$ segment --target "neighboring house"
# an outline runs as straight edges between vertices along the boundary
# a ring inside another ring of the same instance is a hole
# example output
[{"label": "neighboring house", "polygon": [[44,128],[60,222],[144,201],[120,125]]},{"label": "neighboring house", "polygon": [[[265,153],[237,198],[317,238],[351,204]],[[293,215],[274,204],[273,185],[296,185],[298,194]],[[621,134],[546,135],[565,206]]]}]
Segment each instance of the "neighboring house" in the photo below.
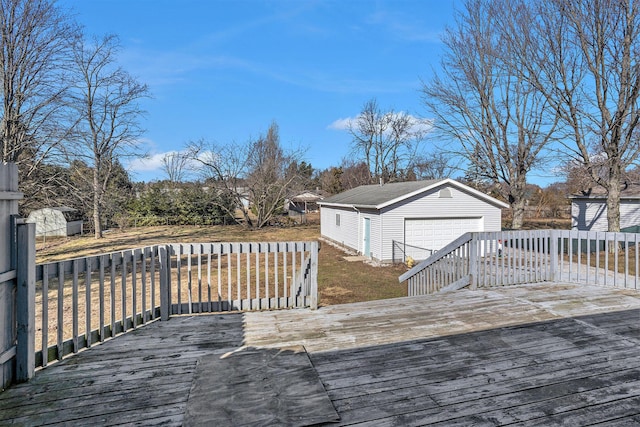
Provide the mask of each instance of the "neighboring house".
[{"label": "neighboring house", "polygon": [[321,235],[326,238],[381,262],[403,261],[408,255],[416,260],[424,259],[466,232],[475,231],[501,231],[501,209],[508,208],[507,204],[472,188],[451,179],[434,180],[361,186],[327,198],[320,202],[321,210]]},{"label": "neighboring house", "polygon": [[32,211],[25,222],[36,224],[36,236],[68,236],[76,234],[82,234],[83,228],[83,221],[77,219],[76,210],[68,207],[55,207],[51,208],[44,208]]},{"label": "neighboring house", "polygon": [[[599,231],[607,231],[608,227],[606,197],[604,190],[598,190],[594,189],[585,194],[571,196],[571,207],[572,229],[576,230]],[[620,227],[621,231],[635,232],[640,232],[640,184],[629,184],[622,187],[620,198]]]},{"label": "neighboring house", "polygon": [[316,192],[306,191],[288,199],[287,211],[293,211],[299,213],[305,213],[314,212],[319,209],[318,202],[322,201],[324,197]]}]

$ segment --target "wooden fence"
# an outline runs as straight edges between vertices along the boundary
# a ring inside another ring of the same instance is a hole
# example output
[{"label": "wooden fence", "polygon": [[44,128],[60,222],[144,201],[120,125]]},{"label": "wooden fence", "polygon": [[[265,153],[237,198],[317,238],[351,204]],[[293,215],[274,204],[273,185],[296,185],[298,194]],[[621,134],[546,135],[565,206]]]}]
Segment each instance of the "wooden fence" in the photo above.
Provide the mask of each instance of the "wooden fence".
[{"label": "wooden fence", "polygon": [[34,348],[33,344],[34,322],[34,284],[33,267],[35,263],[35,224],[26,224],[18,216],[18,202],[23,196],[18,190],[18,170],[16,164],[0,164],[0,391],[12,383],[26,381],[34,375]]},{"label": "wooden fence", "polygon": [[39,367],[111,337],[159,318],[166,320],[172,315],[226,311],[240,311],[300,307],[317,308],[317,256],[319,247],[317,242],[282,242],[278,243],[228,243],[168,244],[37,265],[35,269],[36,291],[36,335],[35,367]]},{"label": "wooden fence", "polygon": [[558,230],[483,232],[465,234],[398,278],[402,282],[407,281],[409,295],[421,295],[454,290],[469,286],[473,288],[480,287],[499,286],[550,281],[559,281],[636,289],[640,289],[640,267],[639,258],[640,234]]}]

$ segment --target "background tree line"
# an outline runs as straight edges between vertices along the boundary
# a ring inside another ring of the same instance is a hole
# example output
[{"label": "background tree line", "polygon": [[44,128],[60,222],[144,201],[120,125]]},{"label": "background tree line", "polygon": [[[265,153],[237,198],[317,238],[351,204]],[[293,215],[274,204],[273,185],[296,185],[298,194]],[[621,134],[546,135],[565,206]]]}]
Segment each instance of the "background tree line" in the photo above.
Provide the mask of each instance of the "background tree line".
[{"label": "background tree line", "polygon": [[69,204],[90,209],[95,236],[102,237],[102,224],[115,199],[110,193],[116,188],[123,172],[119,161],[129,155],[139,155],[137,140],[142,132],[139,122],[143,113],[139,105],[140,100],[149,96],[148,88],[120,67],[117,62],[119,44],[115,35],[87,36],[76,22],[49,0],[0,0],[0,23],[2,30],[0,57],[0,78],[2,82],[0,130],[3,162],[14,162],[18,165],[21,187],[25,195],[22,211],[35,208],[39,203],[65,201]]},{"label": "background tree line", "polygon": [[[352,138],[351,153],[340,165],[317,171],[303,160],[303,151],[285,149],[280,141],[278,125],[274,121],[263,134],[242,143],[217,144],[202,140],[191,142],[163,159],[167,182],[135,187],[120,163],[127,157],[145,155],[139,150],[143,113],[140,102],[151,95],[147,87],[118,65],[118,37],[89,35],[51,0],[0,0],[0,17],[3,30],[0,53],[2,161],[18,163],[24,198],[21,207],[23,214],[35,208],[62,204],[77,208],[91,221],[97,238],[102,235],[102,225],[118,215],[176,213],[185,218],[206,211],[223,222],[232,219],[253,228],[268,225],[281,210],[285,199],[303,190],[316,189],[333,194],[364,184],[445,177],[463,173],[463,181],[510,202],[513,228],[520,228],[532,193],[527,174],[562,159],[571,191],[586,191],[598,185],[607,193],[609,229],[619,230],[619,197],[623,182],[636,176],[631,172],[640,154],[638,134],[640,83],[639,5],[635,0],[557,0],[526,2],[522,0],[466,0],[456,15],[456,22],[443,36],[445,51],[436,77],[422,83],[421,94],[428,119],[418,119],[406,112],[380,108],[375,97],[365,102],[358,116],[347,126]],[[193,185],[184,182],[190,176]]]},{"label": "background tree line", "polygon": [[609,231],[619,231],[619,209],[620,191],[640,153],[638,133],[640,84],[640,5],[636,0],[557,0],[535,1],[509,0],[467,0],[457,14],[457,24],[447,30],[443,38],[445,49],[440,70],[434,78],[423,83],[422,91],[424,104],[433,119],[434,135],[453,143],[448,150],[465,158],[468,167],[466,176],[469,180],[490,182],[512,206],[512,228],[521,228],[527,197],[527,176],[533,168],[550,168],[551,161],[564,160],[567,172],[579,170],[582,177],[579,192],[598,186],[606,191]]}]

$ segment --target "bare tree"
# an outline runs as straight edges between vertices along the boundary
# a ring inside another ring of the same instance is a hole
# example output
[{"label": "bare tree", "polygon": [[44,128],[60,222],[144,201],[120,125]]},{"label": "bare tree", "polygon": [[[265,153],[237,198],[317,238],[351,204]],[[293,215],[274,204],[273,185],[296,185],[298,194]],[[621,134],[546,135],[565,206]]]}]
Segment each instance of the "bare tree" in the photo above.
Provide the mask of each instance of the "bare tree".
[{"label": "bare tree", "polygon": [[137,150],[137,139],[143,133],[138,123],[143,113],[138,103],[141,99],[150,95],[147,86],[139,82],[116,64],[118,42],[115,36],[109,35],[102,38],[96,38],[88,45],[83,38],[78,38],[74,44],[74,61],[78,78],[74,93],[73,105],[80,120],[73,139],[77,145],[70,154],[83,160],[92,169],[92,175],[89,179],[93,193],[93,218],[96,238],[102,238],[102,223],[106,192],[113,175],[116,161],[126,156],[141,155]]},{"label": "bare tree", "polygon": [[[296,172],[298,168],[293,165],[300,163],[300,152],[287,152],[280,144],[278,126],[274,121],[265,134],[245,144],[229,144],[222,146],[207,143],[201,140],[190,144],[188,151],[193,162],[201,166],[199,170],[203,177],[219,186],[220,190],[235,200],[234,207],[242,212],[242,216],[246,225],[252,228],[261,228],[268,224],[283,206],[285,197],[294,189],[299,178]],[[235,218],[235,212],[228,212]],[[228,209],[228,205],[220,207]]]},{"label": "bare tree", "polygon": [[416,156],[412,163],[413,163],[412,167],[405,178],[408,180],[427,180],[448,178],[452,176],[457,169],[457,165],[453,163],[452,155],[444,151],[438,151],[427,155]]},{"label": "bare tree", "polygon": [[340,191],[344,191],[363,185],[371,184],[371,175],[366,163],[361,161],[360,162],[356,162],[351,159],[343,158],[340,167]]},{"label": "bare tree", "polygon": [[448,29],[443,39],[447,50],[442,62],[442,73],[423,85],[423,100],[429,111],[435,118],[434,125],[440,135],[457,142],[459,154],[463,155],[474,171],[475,179],[486,178],[501,188],[512,209],[512,228],[519,229],[523,223],[526,201],[527,173],[542,160],[543,149],[554,139],[559,117],[547,100],[527,78],[526,65],[519,61],[512,38],[518,37],[531,43],[536,43],[527,28],[533,15],[526,5],[514,0],[466,0],[463,11],[459,13],[456,27]]},{"label": "bare tree", "polygon": [[66,103],[67,85],[66,71],[69,65],[71,40],[77,34],[77,28],[55,5],[53,1],[43,0],[0,0],[0,25],[2,32],[0,51],[0,79],[2,83],[0,121],[0,136],[2,144],[2,162],[17,162],[20,173],[21,190],[31,197],[37,193],[45,193],[58,186],[56,175],[37,173],[37,170],[66,136],[73,123],[67,113]]},{"label": "bare tree", "polygon": [[369,184],[380,178],[386,182],[401,180],[403,175],[411,166],[425,133],[425,126],[414,118],[405,112],[397,112],[393,110],[382,112],[375,98],[366,102],[357,118],[350,124],[349,131],[352,136],[352,149],[355,157],[362,160],[366,163],[370,173]]},{"label": "bare tree", "polygon": [[638,134],[640,83],[640,5],[635,0],[555,0],[538,4],[537,14],[540,18],[531,22],[542,42],[537,46],[530,45],[523,53],[530,67],[534,67],[539,71],[528,76],[561,115],[565,129],[563,151],[582,164],[594,183],[603,187],[607,193],[607,217],[609,231],[620,231],[619,198],[625,170],[637,160],[640,153]]},{"label": "bare tree", "polygon": [[189,169],[189,157],[183,153],[177,152],[168,152],[162,158],[162,169],[171,183],[175,184],[183,181]]}]

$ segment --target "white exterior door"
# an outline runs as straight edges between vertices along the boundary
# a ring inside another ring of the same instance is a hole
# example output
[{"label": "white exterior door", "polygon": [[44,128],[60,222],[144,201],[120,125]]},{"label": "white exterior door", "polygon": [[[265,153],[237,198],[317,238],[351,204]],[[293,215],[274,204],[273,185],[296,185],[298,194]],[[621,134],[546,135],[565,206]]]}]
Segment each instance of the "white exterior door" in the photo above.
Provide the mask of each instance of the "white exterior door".
[{"label": "white exterior door", "polygon": [[463,218],[434,218],[412,219],[405,219],[405,257],[410,256],[416,260],[424,260],[434,252],[442,248],[466,232],[482,231],[483,225],[483,221],[481,217],[467,217]]}]

